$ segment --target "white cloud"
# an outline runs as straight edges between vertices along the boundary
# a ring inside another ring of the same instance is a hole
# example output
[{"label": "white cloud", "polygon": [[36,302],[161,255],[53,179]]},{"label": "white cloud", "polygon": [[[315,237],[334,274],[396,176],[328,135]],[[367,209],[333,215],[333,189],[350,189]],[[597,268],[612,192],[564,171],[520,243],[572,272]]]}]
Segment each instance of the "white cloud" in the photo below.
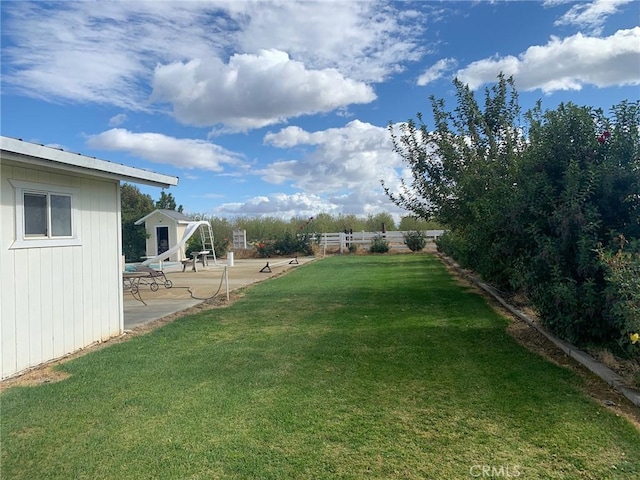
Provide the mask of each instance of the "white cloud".
[{"label": "white cloud", "polygon": [[635,0],[596,0],[592,2],[584,2],[575,4],[560,18],[555,23],[556,26],[569,25],[574,25],[584,29],[590,33],[598,36],[602,31],[604,24],[608,17],[618,12],[620,6],[633,2]]},{"label": "white cloud", "polygon": [[109,122],[109,126],[114,126],[112,127],[118,126],[125,122],[127,119],[127,115],[123,113],[114,116],[110,118]]},{"label": "white cloud", "polygon": [[336,206],[322,199],[318,196],[304,193],[284,194],[286,193],[277,193],[267,196],[257,196],[249,199],[245,202],[241,203],[225,203],[213,209],[214,215],[229,216],[242,216],[275,217],[287,219],[297,216],[308,216],[315,215],[322,212],[331,214],[338,213]]},{"label": "white cloud", "polygon": [[235,165],[241,163],[241,156],[222,147],[205,141],[193,139],[180,139],[156,133],[134,133],[124,129],[115,128],[89,137],[86,144],[91,148],[107,150],[123,151],[155,163],[168,164],[179,168],[211,170],[218,172],[223,170],[223,164],[231,164]]},{"label": "white cloud", "polygon": [[553,7],[559,5],[570,3],[574,3],[576,1],[574,0],[543,0],[542,4],[546,7]]},{"label": "white cloud", "polygon": [[256,54],[236,54],[230,58],[228,64],[224,64],[217,58],[158,66],[155,70],[152,100],[172,103],[176,118],[184,123],[205,126],[221,123],[233,129],[244,130],[274,124],[299,115],[326,112],[355,103],[369,103],[376,98],[372,88],[363,83],[346,78],[335,69],[309,70],[302,63],[291,60],[286,52],[275,50],[261,50]]},{"label": "white cloud", "polygon": [[266,144],[300,153],[296,159],[283,159],[253,173],[261,176],[267,182],[278,184],[290,184],[294,187],[321,198],[336,211],[361,215],[385,211],[390,212],[399,211],[386,196],[381,184],[383,178],[393,190],[399,182],[397,172],[402,166],[400,158],[394,153],[387,129],[354,119],[341,128],[332,128],[322,131],[310,132],[296,126],[287,127],[275,133],[268,133],[263,140]]},{"label": "white cloud", "polygon": [[268,133],[264,139],[265,143],[281,148],[308,147],[301,158],[276,162],[257,172],[264,180],[274,183],[292,182],[295,187],[317,194],[330,192],[337,193],[347,190],[381,191],[380,180],[388,177],[401,162],[393,151],[389,135],[386,129],[357,120],[353,120],[341,128],[331,128],[323,131],[309,132],[295,126],[285,128],[276,133]]},{"label": "white cloud", "polygon": [[417,81],[417,85],[424,86],[434,81],[439,79],[447,72],[453,69],[457,66],[457,61],[452,58],[445,58],[438,61],[432,66],[427,69],[424,73],[420,75]]},{"label": "white cloud", "polygon": [[[372,101],[374,94],[363,82],[379,82],[404,69],[407,63],[420,59],[426,50],[421,35],[428,5],[421,7],[420,12],[397,8],[392,2],[380,1],[360,2],[226,1],[188,2],[104,2],[97,9],[94,2],[5,2],[3,8],[3,67],[3,88],[48,101],[109,104],[132,110],[148,110],[151,81],[155,79],[156,97],[173,102],[176,114],[189,123],[198,124],[229,120],[235,126],[265,125],[279,118],[343,107],[352,102]],[[297,95],[282,108],[272,108],[264,99],[253,107],[236,88],[251,87],[249,95],[256,100],[256,79],[264,80],[263,91],[282,95],[281,79],[284,73],[293,75],[285,84]],[[196,92],[178,94],[165,83],[170,76],[178,85],[196,87]],[[194,99],[222,108],[223,113],[204,112]],[[211,96],[219,94],[230,96],[219,105]],[[322,98],[316,103],[308,101],[314,93]],[[333,101],[328,98],[337,93],[339,98]],[[302,82],[306,80],[309,91],[305,91]],[[228,84],[215,84],[223,78]]]},{"label": "white cloud", "polygon": [[294,194],[277,193],[266,196],[258,196],[251,198],[244,202],[224,203],[212,209],[212,214],[225,217],[244,216],[255,217],[274,217],[288,219],[299,216],[314,216],[320,213],[326,213],[334,215],[343,214],[352,214],[360,216],[374,215],[378,213],[390,213],[398,222],[402,215],[408,213],[394,205],[384,194],[368,195],[358,192],[353,192],[341,195],[330,196],[317,195],[299,192]]},{"label": "white cloud", "polygon": [[472,63],[456,73],[459,79],[474,89],[486,83],[493,83],[500,72],[508,76],[513,75],[518,88],[525,91],[539,89],[546,93],[558,90],[579,90],[586,84],[602,87],[618,85],[640,85],[640,71],[638,67],[638,59],[640,55],[640,26],[632,29],[620,30],[608,37],[601,38],[586,36],[580,33],[564,39],[553,37],[545,46],[532,46],[517,57],[512,56],[489,58]]},{"label": "white cloud", "polygon": [[202,6],[186,2],[178,9],[169,2],[104,2],[97,9],[93,2],[57,2],[53,4],[42,2],[13,2],[3,6],[3,34],[12,40],[3,44],[3,84],[29,96],[54,101],[81,103],[89,102],[115,105],[126,109],[145,109],[148,90],[144,85],[155,64],[159,61],[210,52],[214,47],[213,42],[207,43],[203,27],[193,20]]},{"label": "white cloud", "polygon": [[271,48],[289,52],[293,57],[302,61],[311,69],[334,67],[346,76],[363,81],[381,82],[392,73],[402,71],[406,62],[419,60],[426,50],[420,37],[425,28],[426,12],[435,8],[423,5],[420,11],[403,8],[398,10],[393,2],[378,1],[357,1],[301,2],[287,1],[259,3],[259,9],[254,2],[235,2],[231,15],[243,26],[237,38],[239,51],[254,52],[260,49]]}]

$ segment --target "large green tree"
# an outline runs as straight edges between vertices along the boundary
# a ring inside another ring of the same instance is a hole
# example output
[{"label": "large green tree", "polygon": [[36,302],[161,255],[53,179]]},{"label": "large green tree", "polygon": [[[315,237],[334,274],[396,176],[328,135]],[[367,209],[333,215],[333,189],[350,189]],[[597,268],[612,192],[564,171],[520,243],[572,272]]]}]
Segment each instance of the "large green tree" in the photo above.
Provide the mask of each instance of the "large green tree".
[{"label": "large green tree", "polygon": [[150,195],[142,193],[136,186],[124,183],[120,189],[121,199],[122,243],[123,253],[127,261],[132,262],[139,261],[141,257],[146,254],[146,234],[144,225],[135,225],[134,223],[141,218],[150,213],[154,210],[154,202]]},{"label": "large green tree", "polygon": [[171,193],[167,193],[162,190],[160,197],[155,203],[156,208],[159,209],[171,210],[175,210],[181,213],[183,212],[183,206],[181,205],[178,206],[175,199]]},{"label": "large green tree", "polygon": [[400,127],[390,125],[394,149],[410,167],[413,177],[403,182],[401,193],[386,192],[395,203],[423,218],[438,220],[450,230],[438,246],[501,288],[522,290],[529,296],[549,327],[567,339],[578,342],[609,341],[622,331],[633,331],[633,326],[621,326],[620,291],[612,288],[611,275],[602,259],[602,248],[615,251],[614,239],[624,238],[628,248],[637,248],[640,231],[640,144],[639,140],[640,108],[638,103],[623,102],[612,109],[609,117],[599,110],[563,103],[553,110],[543,111],[540,104],[522,118],[513,81],[500,75],[496,84],[486,89],[482,107],[467,86],[456,80],[457,106],[453,111],[446,110],[443,100],[431,98],[435,126],[430,130],[419,115]]},{"label": "large green tree", "polygon": [[511,268],[507,261],[516,245],[506,239],[505,232],[511,227],[513,211],[514,175],[520,158],[525,148],[517,94],[512,79],[500,76],[496,84],[485,90],[484,106],[480,105],[471,90],[459,80],[454,81],[458,105],[453,112],[447,110],[444,101],[431,96],[432,111],[435,125],[429,130],[421,114],[417,114],[417,121],[411,120],[399,126],[389,125],[394,149],[411,169],[412,177],[408,180],[402,179],[402,189],[397,194],[385,187],[385,191],[395,203],[423,219],[437,221],[451,231],[447,239],[454,255],[462,263],[477,269],[503,284],[508,283],[508,273]]}]

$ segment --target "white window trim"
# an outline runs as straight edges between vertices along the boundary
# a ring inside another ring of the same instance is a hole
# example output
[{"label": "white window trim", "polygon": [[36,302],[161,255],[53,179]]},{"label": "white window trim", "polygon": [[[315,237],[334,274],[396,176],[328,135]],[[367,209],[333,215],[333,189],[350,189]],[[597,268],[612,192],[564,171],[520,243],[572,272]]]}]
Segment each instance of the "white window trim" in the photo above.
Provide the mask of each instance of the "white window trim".
[{"label": "white window trim", "polygon": [[[13,186],[15,193],[15,240],[10,248],[13,249],[69,246],[76,246],[82,244],[80,236],[80,221],[81,215],[77,208],[77,204],[79,196],[79,190],[75,188],[9,179],[9,183]],[[26,236],[24,229],[24,193],[34,193],[67,195],[71,197],[71,220],[72,236],[49,238]]]}]

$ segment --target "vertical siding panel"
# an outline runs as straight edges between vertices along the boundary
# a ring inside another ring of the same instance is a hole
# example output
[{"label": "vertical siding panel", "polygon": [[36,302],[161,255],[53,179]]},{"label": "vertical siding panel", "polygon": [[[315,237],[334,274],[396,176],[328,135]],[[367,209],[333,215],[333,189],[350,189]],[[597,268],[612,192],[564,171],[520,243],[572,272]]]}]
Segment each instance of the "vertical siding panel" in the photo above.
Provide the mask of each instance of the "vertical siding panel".
[{"label": "vertical siding panel", "polygon": [[122,265],[121,260],[123,254],[122,245],[122,228],[121,205],[121,187],[119,182],[115,185],[116,193],[116,230],[117,254],[118,259],[120,260],[117,275],[117,284],[118,286],[116,291],[117,301],[118,331],[119,334],[123,333],[124,329],[124,306],[122,280],[122,270],[124,269],[124,265]]},{"label": "vertical siding panel", "polygon": [[101,239],[103,243],[102,247],[104,251],[103,263],[105,278],[104,278],[106,294],[102,299],[101,310],[101,328],[100,335],[103,340],[111,337],[114,333],[113,325],[114,319],[114,308],[116,305],[114,295],[115,288],[114,263],[116,256],[113,243],[113,233],[115,230],[115,215],[112,213],[114,208],[112,201],[112,188],[110,184],[104,184],[105,190],[103,208],[100,213],[100,225]]},{"label": "vertical siding panel", "polygon": [[9,275],[13,275],[15,271],[14,255],[4,255],[4,251],[0,265],[0,274],[3,276],[0,284],[0,334],[1,342],[0,347],[2,351],[0,360],[1,364],[1,369],[0,374],[2,378],[14,372],[16,368],[17,349],[16,328],[16,318],[15,301],[16,295],[15,282],[9,279]]},{"label": "vertical siding panel", "polygon": [[108,208],[108,203],[105,197],[106,184],[102,183],[98,186],[100,190],[99,203],[98,209],[95,214],[96,222],[96,227],[94,230],[94,236],[95,245],[99,245],[99,257],[100,267],[99,271],[93,271],[94,281],[102,279],[100,291],[96,299],[96,327],[95,334],[96,338],[101,340],[107,337],[106,333],[108,320],[108,304],[111,286],[109,281],[110,275],[110,257],[108,249],[108,244],[109,234],[108,230],[110,226],[107,221],[106,209]]},{"label": "vertical siding panel", "polygon": [[96,285],[100,285],[100,289],[94,289],[94,301],[93,305],[94,313],[94,329],[93,331],[94,341],[102,339],[102,333],[105,314],[104,311],[105,297],[108,297],[108,292],[109,286],[107,280],[108,276],[106,268],[109,262],[107,253],[103,244],[105,241],[104,233],[103,216],[105,207],[104,192],[104,184],[100,183],[95,186],[94,191],[99,193],[99,195],[94,195],[94,211],[93,218],[94,222],[92,232],[92,243],[97,254],[91,260],[100,264],[99,268],[92,268],[91,273],[91,281]]},{"label": "vertical siding panel", "polygon": [[93,318],[92,327],[92,341],[97,341],[101,339],[102,335],[102,323],[104,315],[103,310],[103,305],[105,294],[100,280],[104,280],[102,276],[102,265],[108,262],[108,258],[104,258],[106,253],[102,244],[102,214],[104,207],[103,188],[103,184],[96,184],[93,189],[94,193],[92,200],[92,223],[91,236],[92,254],[89,259],[90,265],[90,275],[89,280],[94,287],[92,291],[93,300],[92,301]]},{"label": "vertical siding panel", "polygon": [[110,294],[108,316],[108,336],[119,335],[121,331],[119,293],[121,286],[120,259],[119,224],[118,205],[119,183],[113,182],[108,187],[108,195],[109,209],[107,213],[108,218],[106,219],[108,227],[109,251],[110,274],[108,280],[111,287]]},{"label": "vertical siding panel", "polygon": [[65,306],[65,291],[64,272],[69,266],[64,264],[66,253],[73,247],[64,247],[54,250],[51,260],[51,276],[50,280],[52,287],[52,299],[53,299],[51,312],[52,318],[52,327],[53,335],[52,339],[53,357],[56,358],[65,354],[64,310]]},{"label": "vertical siding panel", "polygon": [[82,273],[80,278],[84,280],[81,285],[83,293],[83,300],[84,308],[82,321],[83,325],[83,345],[90,344],[93,340],[93,332],[92,325],[94,321],[94,299],[92,279],[93,279],[91,268],[92,258],[93,254],[97,254],[97,252],[93,252],[94,247],[93,242],[92,230],[94,226],[92,221],[94,217],[90,214],[94,208],[94,199],[91,190],[91,185],[86,184],[89,182],[83,182],[83,195],[82,222],[83,236],[82,245],[83,249],[82,260]]},{"label": "vertical siding panel", "polygon": [[0,162],[0,231],[5,232],[0,237],[0,347],[1,351],[0,362],[0,376],[3,378],[15,372],[17,367],[16,308],[16,302],[15,253],[9,248],[14,238],[13,232],[15,232],[15,214],[12,206],[15,198],[14,191],[7,179],[14,175],[12,167]]},{"label": "vertical siding panel", "polygon": [[81,348],[84,344],[84,339],[85,335],[84,330],[85,313],[88,310],[85,308],[86,300],[82,281],[83,267],[83,247],[76,248],[76,253],[73,257],[73,277],[72,281],[73,297],[73,321],[72,319],[73,332],[74,350]]},{"label": "vertical siding panel", "polygon": [[61,256],[61,264],[59,277],[62,288],[62,307],[59,313],[61,316],[61,327],[63,331],[62,346],[63,354],[75,350],[74,335],[75,330],[74,323],[74,290],[73,279],[74,263],[73,256],[76,247],[64,249]]},{"label": "vertical siding panel", "polygon": [[40,293],[41,298],[40,303],[41,344],[42,348],[40,361],[53,358],[54,351],[53,344],[53,338],[55,333],[53,327],[53,292],[52,271],[51,262],[54,248],[40,248],[40,267],[39,271]]},{"label": "vertical siding panel", "polygon": [[86,307],[88,303],[85,294],[85,285],[82,281],[84,273],[84,253],[87,241],[87,230],[90,226],[88,222],[87,213],[90,207],[90,203],[88,199],[87,185],[80,179],[77,186],[79,193],[76,206],[77,210],[77,214],[80,220],[80,225],[81,245],[74,248],[73,265],[71,284],[73,289],[73,334],[74,350],[81,348],[85,345],[84,341],[85,337],[85,319],[89,314]]},{"label": "vertical siding panel", "polygon": [[41,292],[40,259],[41,255],[40,249],[37,248],[27,249],[27,298],[26,296],[28,314],[26,320],[28,325],[29,339],[29,361],[28,366],[36,365],[42,361],[42,334],[41,311]]},{"label": "vertical siding panel", "polygon": [[101,248],[104,253],[103,259],[105,294],[102,299],[101,310],[101,339],[109,338],[120,333],[119,310],[117,292],[120,287],[119,274],[118,242],[117,235],[118,230],[117,219],[117,184],[113,182],[103,182],[103,203],[100,212],[100,224]]},{"label": "vertical siding panel", "polygon": [[13,300],[15,307],[15,319],[17,348],[16,371],[29,367],[30,349],[29,320],[28,261],[28,250],[14,250],[15,254],[15,296]]}]

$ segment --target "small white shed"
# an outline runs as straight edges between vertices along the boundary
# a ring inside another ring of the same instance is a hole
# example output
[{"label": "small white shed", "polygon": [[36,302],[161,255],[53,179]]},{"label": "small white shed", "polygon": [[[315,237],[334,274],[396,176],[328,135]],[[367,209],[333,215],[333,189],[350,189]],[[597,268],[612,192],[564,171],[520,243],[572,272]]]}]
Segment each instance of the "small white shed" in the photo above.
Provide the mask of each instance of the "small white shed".
[{"label": "small white shed", "polygon": [[[188,224],[194,220],[181,213],[174,210],[162,209],[157,209],[135,222],[135,225],[145,224],[145,229],[147,234],[146,249],[146,253],[147,257],[154,257],[165,252],[177,244],[184,234]],[[184,246],[180,251],[175,253],[168,258],[169,261],[180,261],[186,258]]]},{"label": "small white shed", "polygon": [[178,178],[2,136],[0,143],[0,378],[7,378],[30,368],[123,333],[124,323],[121,260],[120,181],[152,185],[164,188],[178,184]]}]

